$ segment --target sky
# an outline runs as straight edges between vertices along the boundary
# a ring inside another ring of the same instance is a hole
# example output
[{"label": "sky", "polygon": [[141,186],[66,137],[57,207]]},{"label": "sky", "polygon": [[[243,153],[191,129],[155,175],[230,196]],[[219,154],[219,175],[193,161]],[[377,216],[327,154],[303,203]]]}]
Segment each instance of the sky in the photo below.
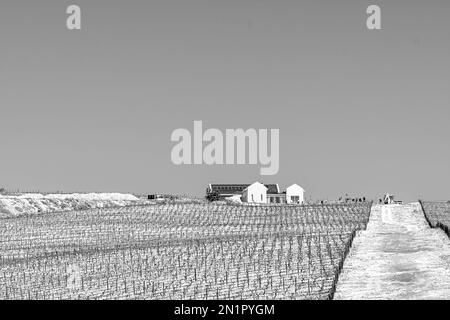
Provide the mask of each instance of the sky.
[{"label": "sky", "polygon": [[[450,125],[450,34],[450,1],[360,1],[174,0],[131,1],[102,0],[42,1],[3,0],[0,9],[0,185],[10,189],[50,191],[106,191],[203,195],[208,183],[279,183],[282,188],[296,182],[305,189],[307,198],[334,199],[346,194],[378,199],[387,191],[406,201],[450,199]],[[260,165],[173,165],[170,153],[175,144],[169,139],[176,128],[185,128],[193,132],[193,120],[201,120],[205,129],[263,128],[280,130],[280,168],[275,176],[260,176]],[[382,30],[367,30],[366,9],[371,3],[381,6]],[[66,28],[66,8],[72,4],[80,5],[82,29],[71,31]]]}]

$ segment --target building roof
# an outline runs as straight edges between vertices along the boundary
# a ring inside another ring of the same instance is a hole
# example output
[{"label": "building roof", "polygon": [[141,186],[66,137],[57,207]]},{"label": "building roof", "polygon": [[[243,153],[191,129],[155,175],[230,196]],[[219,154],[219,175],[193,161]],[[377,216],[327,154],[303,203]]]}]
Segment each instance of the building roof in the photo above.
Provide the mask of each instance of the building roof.
[{"label": "building roof", "polygon": [[[216,192],[220,194],[239,194],[243,192],[247,187],[251,185],[252,184],[210,184],[208,189],[212,192]],[[263,184],[268,188],[267,193],[270,193],[275,194],[280,193],[279,190],[278,184]]]},{"label": "building roof", "polygon": [[305,191],[302,187],[297,184],[293,184],[291,185],[285,189],[297,188],[295,189],[300,189],[304,191]]}]

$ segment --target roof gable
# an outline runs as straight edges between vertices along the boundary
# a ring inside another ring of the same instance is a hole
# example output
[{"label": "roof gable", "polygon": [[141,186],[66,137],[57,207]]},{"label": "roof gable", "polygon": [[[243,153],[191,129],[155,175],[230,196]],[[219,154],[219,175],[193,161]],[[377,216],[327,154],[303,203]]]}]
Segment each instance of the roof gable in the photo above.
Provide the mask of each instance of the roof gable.
[{"label": "roof gable", "polygon": [[305,191],[302,187],[297,184],[292,184],[292,185],[286,188],[286,190],[298,190]]},{"label": "roof gable", "polygon": [[252,184],[245,188],[244,191],[247,190],[256,189],[260,188],[261,189],[265,189],[267,192],[268,188],[265,185],[258,182],[256,182]]}]

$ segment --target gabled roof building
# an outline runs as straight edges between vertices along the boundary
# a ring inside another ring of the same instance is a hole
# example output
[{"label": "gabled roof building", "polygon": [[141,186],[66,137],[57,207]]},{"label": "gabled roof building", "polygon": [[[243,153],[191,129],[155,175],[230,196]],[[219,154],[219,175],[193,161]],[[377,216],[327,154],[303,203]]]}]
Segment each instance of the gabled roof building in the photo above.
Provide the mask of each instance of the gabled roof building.
[{"label": "gabled roof building", "polygon": [[220,199],[223,199],[239,195],[242,202],[251,203],[285,204],[304,204],[304,194],[305,190],[300,186],[296,184],[291,185],[283,192],[281,192],[278,184],[264,184],[257,182],[250,184],[209,184],[206,191],[207,195],[213,193],[217,194]]}]

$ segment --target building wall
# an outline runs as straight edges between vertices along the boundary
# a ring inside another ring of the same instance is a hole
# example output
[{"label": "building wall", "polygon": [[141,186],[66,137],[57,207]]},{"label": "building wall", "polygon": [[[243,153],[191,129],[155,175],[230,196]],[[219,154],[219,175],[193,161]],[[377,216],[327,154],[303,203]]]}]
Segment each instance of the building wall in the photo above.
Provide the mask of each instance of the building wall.
[{"label": "building wall", "polygon": [[281,204],[286,203],[286,199],[285,194],[268,194],[267,197],[267,203],[272,204]]},{"label": "building wall", "polygon": [[267,188],[263,185],[259,183],[254,183],[246,189],[244,190],[243,195],[243,200],[244,202],[253,203],[267,203]]},{"label": "building wall", "polygon": [[[304,202],[304,189],[299,186],[295,184],[286,189],[286,199],[287,203],[296,203],[303,204]],[[298,197],[298,202],[291,201],[293,200],[292,197]]]}]

